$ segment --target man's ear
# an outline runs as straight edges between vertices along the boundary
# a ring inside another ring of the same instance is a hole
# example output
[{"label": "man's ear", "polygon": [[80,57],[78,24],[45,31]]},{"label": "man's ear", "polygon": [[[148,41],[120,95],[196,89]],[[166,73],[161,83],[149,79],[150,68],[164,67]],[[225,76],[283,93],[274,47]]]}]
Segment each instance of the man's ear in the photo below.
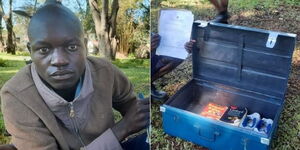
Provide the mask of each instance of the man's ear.
[{"label": "man's ear", "polygon": [[26,46],[29,52],[31,53],[31,49],[30,42],[29,43],[28,41]]},{"label": "man's ear", "polygon": [[[30,55],[31,53],[32,55],[31,50],[30,42],[27,42],[26,46],[28,50],[30,53]],[[31,64],[32,62],[32,56],[31,54],[31,59],[24,62],[26,62],[26,64]]]}]

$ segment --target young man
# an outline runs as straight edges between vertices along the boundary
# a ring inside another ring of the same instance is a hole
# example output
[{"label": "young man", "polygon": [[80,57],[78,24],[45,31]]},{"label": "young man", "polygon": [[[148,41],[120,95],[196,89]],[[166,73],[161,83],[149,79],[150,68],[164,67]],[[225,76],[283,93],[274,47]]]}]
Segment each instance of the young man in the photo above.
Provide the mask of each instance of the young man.
[{"label": "young man", "polygon": [[[82,26],[78,18],[67,8],[56,2],[48,2],[36,12],[31,19],[28,29],[28,35],[30,43],[32,64],[27,66],[22,69],[11,79],[4,85],[1,92],[2,108],[6,128],[12,136],[12,143],[19,150],[53,150],[60,149],[67,150],[71,149],[104,150],[114,150],[131,147],[128,143],[121,143],[126,137],[147,127],[149,123],[149,100],[137,100],[133,92],[133,87],[124,74],[110,63],[104,60],[93,57],[87,57],[87,51]],[[114,121],[114,114],[112,108],[114,108],[122,114],[123,118],[115,124]],[[135,143],[141,149],[149,149],[144,139],[139,143]]]}]

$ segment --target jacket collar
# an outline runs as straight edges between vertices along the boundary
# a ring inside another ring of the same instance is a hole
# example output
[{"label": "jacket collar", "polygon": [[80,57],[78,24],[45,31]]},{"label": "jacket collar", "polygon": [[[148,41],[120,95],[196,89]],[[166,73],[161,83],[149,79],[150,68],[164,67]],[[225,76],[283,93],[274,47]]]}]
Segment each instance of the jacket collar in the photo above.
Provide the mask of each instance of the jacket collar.
[{"label": "jacket collar", "polygon": [[[51,89],[44,84],[37,73],[35,64],[33,63],[31,68],[31,72],[33,80],[35,84],[39,93],[43,98],[46,103],[50,108],[61,105],[65,105],[70,104]],[[74,100],[72,101],[74,102],[82,100],[94,91],[92,81],[91,72],[88,63],[86,63],[85,66],[86,66],[83,84],[79,94],[76,94],[76,96]]]}]

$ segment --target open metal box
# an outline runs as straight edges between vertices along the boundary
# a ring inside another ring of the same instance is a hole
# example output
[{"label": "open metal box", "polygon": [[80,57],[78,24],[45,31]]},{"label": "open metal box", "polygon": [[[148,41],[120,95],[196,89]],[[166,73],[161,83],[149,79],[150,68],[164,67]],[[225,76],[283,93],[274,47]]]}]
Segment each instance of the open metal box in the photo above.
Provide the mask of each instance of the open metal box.
[{"label": "open metal box", "polygon": [[[197,39],[193,49],[193,79],[190,81],[165,103],[160,108],[163,118],[163,129],[168,134],[179,137],[214,150],[262,150],[269,149],[273,134],[275,133],[280,115],[284,104],[284,97],[287,86],[293,51],[295,46],[296,38],[295,34],[270,31],[239,26],[214,23],[209,23],[201,21],[196,21],[193,26],[192,39]],[[213,120],[199,115],[199,108],[203,108],[209,101],[220,105],[244,107],[248,109],[248,114],[258,112],[262,117],[273,119],[273,124],[271,130],[268,134],[264,134],[236,126],[230,125],[224,122],[217,120]]]}]

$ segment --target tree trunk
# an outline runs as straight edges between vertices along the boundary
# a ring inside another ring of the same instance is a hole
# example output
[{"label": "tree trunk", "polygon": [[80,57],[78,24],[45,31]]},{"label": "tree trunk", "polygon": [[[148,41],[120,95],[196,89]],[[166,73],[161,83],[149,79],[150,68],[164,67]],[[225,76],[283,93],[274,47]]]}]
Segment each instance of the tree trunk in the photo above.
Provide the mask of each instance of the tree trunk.
[{"label": "tree trunk", "polygon": [[117,22],[117,15],[119,8],[119,4],[118,0],[114,0],[112,4],[112,8],[111,12],[110,23],[108,24],[112,25],[110,27],[110,32],[109,34],[111,39],[112,53],[113,58],[115,58],[115,57],[117,50],[117,45],[118,41],[116,36]]},{"label": "tree trunk", "polygon": [[89,0],[86,0],[86,4],[87,4],[86,8],[87,6],[86,11],[85,17],[89,16],[88,15],[89,12],[90,14],[90,7]]},{"label": "tree trunk", "polygon": [[15,45],[13,36],[14,36],[13,30],[12,15],[12,0],[9,0],[10,7],[9,8],[9,16],[6,23],[7,33],[8,33],[7,38],[7,45],[6,49],[7,53],[10,53],[14,55],[15,54],[15,50],[16,46]]},{"label": "tree trunk", "polygon": [[2,32],[2,28],[3,30],[2,25],[2,16],[0,16],[0,40],[2,47],[4,46],[4,42]]},{"label": "tree trunk", "polygon": [[119,8],[119,5],[118,0],[113,0],[111,8],[111,15],[110,17],[108,13],[109,11],[109,1],[107,0],[102,0],[101,3],[102,8],[100,11],[98,0],[89,0],[90,9],[93,17],[93,20],[95,24],[95,28],[98,40],[99,50],[100,54],[109,59],[115,59],[115,56],[117,47],[116,30],[116,26],[117,22],[116,19]]},{"label": "tree trunk", "polygon": [[2,12],[3,5],[2,0],[0,0],[0,10],[1,8],[0,15],[0,41],[3,48],[5,44],[4,45],[4,41],[2,33],[3,30],[2,25],[2,19],[4,15],[4,12]]},{"label": "tree trunk", "polygon": [[34,9],[33,8],[34,12],[36,12],[37,8],[37,0],[35,0]]}]

